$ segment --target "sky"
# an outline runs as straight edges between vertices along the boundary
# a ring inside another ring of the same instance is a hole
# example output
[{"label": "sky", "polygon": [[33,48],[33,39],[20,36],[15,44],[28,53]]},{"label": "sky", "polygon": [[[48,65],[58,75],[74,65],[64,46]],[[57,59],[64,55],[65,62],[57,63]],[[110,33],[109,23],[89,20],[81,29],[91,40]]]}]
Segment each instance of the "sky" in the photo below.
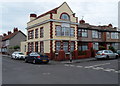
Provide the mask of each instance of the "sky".
[{"label": "sky", "polygon": [[86,22],[92,25],[107,25],[111,23],[114,27],[118,27],[118,4],[119,0],[0,0],[0,35],[4,34],[2,33],[7,33],[9,31],[13,31],[14,26],[15,27],[19,27],[17,28],[22,31],[26,34],[26,30],[25,28],[27,27],[27,23],[29,20],[29,15],[30,13],[34,13],[38,15],[42,14],[61,5],[63,2],[67,2],[67,3],[70,7],[75,14],[76,12],[76,18],[77,16],[79,20],[83,18]]}]

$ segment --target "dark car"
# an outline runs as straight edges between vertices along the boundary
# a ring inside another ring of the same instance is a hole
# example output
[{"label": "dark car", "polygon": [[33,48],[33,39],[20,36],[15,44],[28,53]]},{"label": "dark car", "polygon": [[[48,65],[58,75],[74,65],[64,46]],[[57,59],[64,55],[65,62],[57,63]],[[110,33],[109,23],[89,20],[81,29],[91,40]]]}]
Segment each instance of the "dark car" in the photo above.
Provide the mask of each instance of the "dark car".
[{"label": "dark car", "polygon": [[119,55],[120,58],[120,50],[117,50],[117,54]]},{"label": "dark car", "polygon": [[25,62],[30,62],[35,64],[36,63],[48,63],[49,61],[49,59],[47,55],[35,52],[30,53],[28,56],[25,57]]}]

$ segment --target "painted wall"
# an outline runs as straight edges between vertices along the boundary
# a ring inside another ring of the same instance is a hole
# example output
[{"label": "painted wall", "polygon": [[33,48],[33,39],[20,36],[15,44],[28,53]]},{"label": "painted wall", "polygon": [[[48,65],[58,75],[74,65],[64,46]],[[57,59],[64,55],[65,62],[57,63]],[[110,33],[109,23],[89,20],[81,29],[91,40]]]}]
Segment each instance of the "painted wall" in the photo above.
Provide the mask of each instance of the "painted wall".
[{"label": "painted wall", "polygon": [[27,23],[27,27],[31,26],[44,21],[50,19],[50,14],[48,14],[44,16],[39,18],[32,21],[30,21]]},{"label": "painted wall", "polygon": [[24,52],[24,55],[26,55],[27,45],[26,41],[22,42],[21,41],[21,46],[20,50],[23,54]]}]

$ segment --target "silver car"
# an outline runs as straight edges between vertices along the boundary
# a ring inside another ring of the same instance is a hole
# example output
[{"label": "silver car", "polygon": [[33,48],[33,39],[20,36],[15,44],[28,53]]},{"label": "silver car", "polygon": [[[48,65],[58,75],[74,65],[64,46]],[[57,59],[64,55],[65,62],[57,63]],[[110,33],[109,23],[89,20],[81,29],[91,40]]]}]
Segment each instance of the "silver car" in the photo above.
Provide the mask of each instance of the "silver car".
[{"label": "silver car", "polygon": [[100,59],[105,58],[105,59],[114,58],[118,58],[120,56],[116,53],[114,53],[110,50],[101,50],[97,52],[95,57],[96,59]]}]

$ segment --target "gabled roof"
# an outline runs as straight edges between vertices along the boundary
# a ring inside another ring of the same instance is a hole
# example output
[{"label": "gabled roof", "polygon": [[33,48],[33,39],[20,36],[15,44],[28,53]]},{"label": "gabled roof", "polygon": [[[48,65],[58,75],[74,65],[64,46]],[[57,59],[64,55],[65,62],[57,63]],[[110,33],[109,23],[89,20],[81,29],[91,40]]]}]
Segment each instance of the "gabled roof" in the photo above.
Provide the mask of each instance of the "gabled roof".
[{"label": "gabled roof", "polygon": [[57,9],[60,7],[57,7],[45,13],[38,16],[37,18],[39,18],[51,13],[57,14],[55,13],[57,13]]},{"label": "gabled roof", "polygon": [[36,19],[44,16],[48,14],[52,13],[56,14],[58,9],[59,8],[64,4],[66,4],[71,11],[73,14],[73,12],[69,6],[65,1],[63,4],[58,7],[55,8],[43,14],[39,15]]},{"label": "gabled roof", "polygon": [[3,40],[1,41],[4,41],[12,38],[20,32],[21,33],[25,36],[26,36],[24,33],[19,30],[20,31],[17,31],[8,35],[7,35],[1,39]]}]

